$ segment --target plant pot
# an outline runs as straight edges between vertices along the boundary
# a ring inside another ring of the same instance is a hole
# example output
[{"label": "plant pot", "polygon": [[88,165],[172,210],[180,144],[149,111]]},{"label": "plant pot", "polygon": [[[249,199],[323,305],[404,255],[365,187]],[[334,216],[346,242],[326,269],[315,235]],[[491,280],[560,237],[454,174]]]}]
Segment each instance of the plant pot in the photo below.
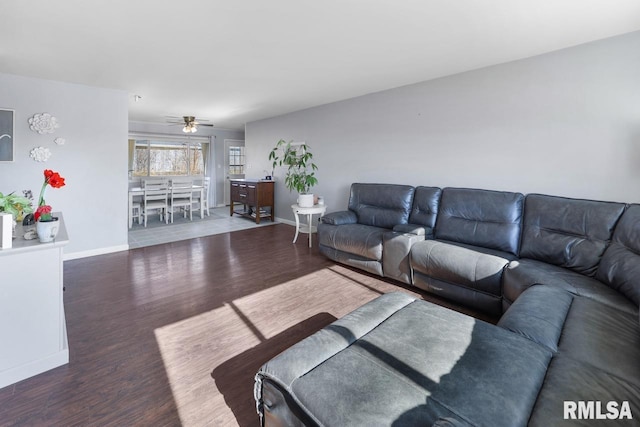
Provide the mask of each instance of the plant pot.
[{"label": "plant pot", "polygon": [[298,201],[298,206],[303,207],[313,207],[314,205],[314,196],[311,192],[311,194],[299,194]]},{"label": "plant pot", "polygon": [[54,241],[59,229],[59,223],[58,218],[53,217],[51,221],[38,221],[36,224],[36,231],[40,242],[45,243]]}]

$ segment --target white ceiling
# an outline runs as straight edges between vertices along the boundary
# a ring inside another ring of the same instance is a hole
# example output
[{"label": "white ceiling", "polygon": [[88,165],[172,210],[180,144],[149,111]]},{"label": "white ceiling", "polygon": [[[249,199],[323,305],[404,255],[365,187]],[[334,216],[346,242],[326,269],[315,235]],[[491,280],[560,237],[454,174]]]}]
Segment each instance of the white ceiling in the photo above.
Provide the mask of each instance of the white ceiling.
[{"label": "white ceiling", "polygon": [[[165,116],[195,115],[213,121],[217,127],[243,129],[244,123],[326,103],[539,54],[640,29],[640,0],[235,0],[84,0],[8,0],[0,2],[0,72],[124,90],[130,94],[129,117],[132,121],[163,122]],[[144,98],[134,103],[134,93]]]}]

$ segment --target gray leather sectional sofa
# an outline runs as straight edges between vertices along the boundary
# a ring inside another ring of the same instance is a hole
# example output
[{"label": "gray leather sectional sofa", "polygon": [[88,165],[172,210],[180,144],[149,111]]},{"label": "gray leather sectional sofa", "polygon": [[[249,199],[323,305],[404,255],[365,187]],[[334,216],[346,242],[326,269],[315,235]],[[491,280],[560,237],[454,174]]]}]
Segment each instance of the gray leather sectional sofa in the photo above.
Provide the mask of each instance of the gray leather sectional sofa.
[{"label": "gray leather sectional sofa", "polygon": [[456,188],[417,187],[383,184],[352,184],[348,211],[326,214],[318,228],[320,251],[334,260],[420,288],[471,307],[502,316],[496,326],[401,293],[386,294],[314,334],[265,364],[256,377],[256,400],[264,425],[522,426],[595,425],[638,425],[640,414],[640,206],[539,195]]}]

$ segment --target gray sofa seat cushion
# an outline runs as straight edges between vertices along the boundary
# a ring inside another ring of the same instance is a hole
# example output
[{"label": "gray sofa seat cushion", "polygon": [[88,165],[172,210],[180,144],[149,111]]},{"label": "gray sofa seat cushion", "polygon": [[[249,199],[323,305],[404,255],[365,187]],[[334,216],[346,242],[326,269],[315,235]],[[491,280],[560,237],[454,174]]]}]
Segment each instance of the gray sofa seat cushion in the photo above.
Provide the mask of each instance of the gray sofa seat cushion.
[{"label": "gray sofa seat cushion", "polygon": [[575,199],[535,194],[526,195],[524,223],[520,256],[541,261],[569,269],[588,276],[594,276],[600,260],[612,236],[613,230],[625,207],[625,204]]},{"label": "gray sofa seat cushion", "polygon": [[350,224],[335,226],[327,224],[319,224],[318,229],[318,236],[319,244],[340,251],[357,255],[364,258],[372,260],[381,261],[383,248],[383,236],[388,230],[382,228],[358,224]]},{"label": "gray sofa seat cushion", "polygon": [[622,216],[615,230],[612,242],[605,252],[598,269],[597,278],[623,294],[633,301],[636,305],[640,305],[640,205],[631,205]]},{"label": "gray sofa seat cushion", "polygon": [[638,325],[636,312],[630,313],[600,303],[591,299],[575,296],[565,322],[562,336],[559,347],[559,352],[585,364],[608,373],[614,377],[623,378],[640,388],[640,325]]},{"label": "gray sofa seat cushion", "polygon": [[562,288],[574,294],[593,299],[629,313],[636,313],[636,308],[632,302],[623,295],[596,279],[582,275],[571,270],[531,259],[522,259],[508,263],[503,274],[503,298],[507,305],[515,301],[526,289],[535,284],[542,284]]},{"label": "gray sofa seat cushion", "polygon": [[504,258],[484,252],[482,248],[465,247],[437,240],[426,240],[413,245],[411,251],[411,266],[413,270],[435,279],[497,296],[501,296],[501,283],[502,271],[509,261]]},{"label": "gray sofa seat cushion", "polygon": [[573,301],[573,295],[565,290],[549,286],[535,285],[526,290],[511,306],[501,318],[497,325],[518,334],[546,347],[555,353],[558,349],[558,345],[570,307]]},{"label": "gray sofa seat cushion", "polygon": [[517,255],[521,230],[524,196],[519,193],[457,188],[445,188],[442,192],[435,233],[436,239],[454,241],[499,250]]},{"label": "gray sofa seat cushion", "polygon": [[519,259],[518,257],[511,253],[489,248],[467,244],[453,241],[438,239],[438,241],[452,245],[468,249],[474,251],[504,259],[510,261]]},{"label": "gray sofa seat cushion", "polygon": [[[637,417],[640,412],[640,407],[637,402],[640,402],[640,387],[629,381],[626,376],[620,377],[569,357],[560,354],[552,360],[544,383],[529,422],[529,427],[542,427],[572,425],[586,426],[614,426],[625,425],[632,426],[637,425]],[[602,402],[603,410],[606,411],[605,406],[607,402],[613,401],[619,402],[630,401],[633,420],[564,420],[564,401],[582,402],[595,401]]]},{"label": "gray sofa seat cushion", "polygon": [[328,258],[336,262],[351,266],[380,276],[384,276],[383,271],[383,266],[380,261],[367,258],[351,253],[345,252],[320,244],[319,247],[319,251]]},{"label": "gray sofa seat cushion", "polygon": [[414,193],[414,187],[406,185],[388,184],[376,184],[354,183],[351,187],[351,191],[347,209],[356,213],[359,224],[386,228],[391,229],[398,224],[407,224],[412,205]]},{"label": "gray sofa seat cushion", "polygon": [[269,379],[277,381],[290,391],[293,399],[320,425],[352,426],[373,425],[430,425],[440,418],[463,420],[463,425],[526,426],[552,354],[547,349],[511,332],[436,305],[420,301],[414,301],[397,310],[386,310],[387,316],[381,320],[380,310],[386,307],[384,295],[281,354],[261,369],[258,380]]}]

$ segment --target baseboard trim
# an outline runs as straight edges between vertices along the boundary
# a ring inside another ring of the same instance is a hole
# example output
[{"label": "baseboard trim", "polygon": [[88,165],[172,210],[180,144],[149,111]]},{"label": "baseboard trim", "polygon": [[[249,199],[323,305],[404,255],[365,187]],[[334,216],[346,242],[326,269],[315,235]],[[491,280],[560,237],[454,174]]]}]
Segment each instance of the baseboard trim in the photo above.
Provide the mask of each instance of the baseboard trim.
[{"label": "baseboard trim", "polygon": [[0,373],[0,388],[2,388],[60,366],[67,364],[69,361],[69,350],[65,348],[51,355],[45,357],[7,370]]},{"label": "baseboard trim", "polygon": [[294,221],[278,217],[275,218],[276,222],[282,223],[296,227],[296,222]]},{"label": "baseboard trim", "polygon": [[129,245],[127,244],[125,245],[113,246],[84,251],[79,252],[65,253],[63,258],[65,261],[101,255],[129,250]]}]

